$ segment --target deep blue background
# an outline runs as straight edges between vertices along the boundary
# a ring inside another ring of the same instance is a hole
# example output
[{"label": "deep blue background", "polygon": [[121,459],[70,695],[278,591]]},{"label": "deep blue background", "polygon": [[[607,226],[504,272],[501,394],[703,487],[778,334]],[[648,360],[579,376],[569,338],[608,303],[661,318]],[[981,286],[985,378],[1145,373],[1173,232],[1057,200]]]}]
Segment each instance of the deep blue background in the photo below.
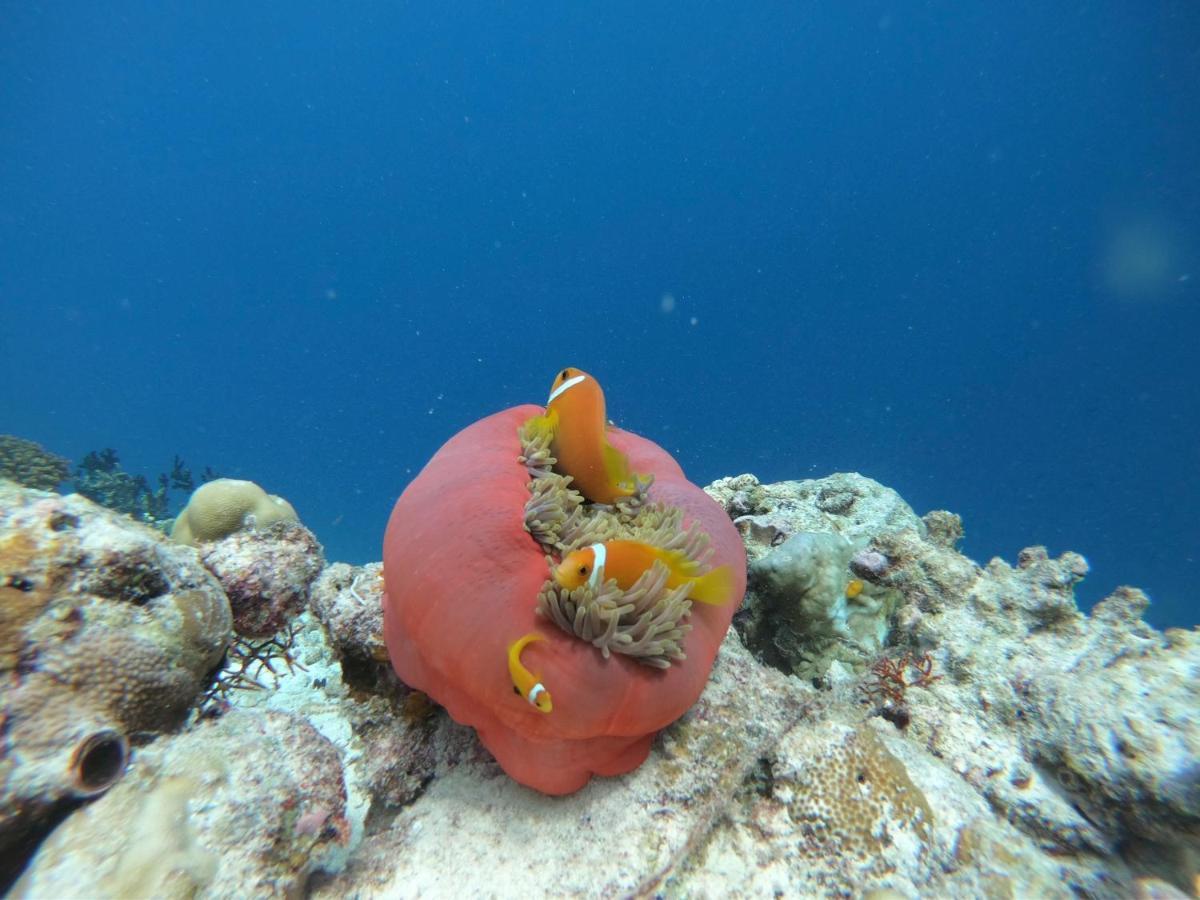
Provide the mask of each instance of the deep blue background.
[{"label": "deep blue background", "polygon": [[290,497],[335,559],[373,560],[392,500],[443,439],[481,415],[521,401],[542,401],[556,368],[579,364],[602,379],[615,420],[664,444],[697,482],[750,470],[766,481],[857,469],[899,490],[919,512],[945,506],[965,516],[968,554],[983,560],[1034,543],[1081,551],[1094,563],[1083,600],[1130,582],[1151,591],[1156,622],[1195,623],[1200,509],[1200,260],[1200,4],[1176,3],[546,3],[151,3],[3,4],[0,60],[0,427],[71,456],[113,445],[129,469],[155,475],[176,454]]}]

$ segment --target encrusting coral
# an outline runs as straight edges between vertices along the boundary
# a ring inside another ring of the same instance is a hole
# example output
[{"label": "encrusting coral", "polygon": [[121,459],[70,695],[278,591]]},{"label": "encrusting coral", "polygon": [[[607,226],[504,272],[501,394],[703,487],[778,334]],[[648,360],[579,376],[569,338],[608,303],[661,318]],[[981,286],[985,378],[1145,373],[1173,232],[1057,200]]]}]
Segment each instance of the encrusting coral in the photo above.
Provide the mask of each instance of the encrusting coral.
[{"label": "encrusting coral", "polygon": [[[538,598],[550,575],[544,545],[533,538],[536,532],[550,545],[581,539],[585,531],[573,532],[579,510],[564,509],[551,488],[532,494],[518,429],[543,410],[528,405],[498,413],[468,427],[445,444],[399,498],[390,520],[384,542],[384,631],[393,664],[403,682],[431,695],[459,722],[470,724],[511,777],[544,792],[560,794],[580,789],[593,774],[611,775],[631,770],[645,759],[655,734],[691,706],[702,691],[718,647],[744,589],[744,549],[724,511],[684,477],[677,464],[659,446],[613,427],[607,437],[636,471],[654,474],[645,501],[681,511],[683,532],[695,522],[711,541],[713,565],[728,565],[735,574],[734,596],[725,605],[690,609],[684,659],[673,658],[668,669],[656,669],[621,653],[605,654],[538,612]],[[525,651],[525,659],[555,695],[553,713],[541,713],[516,695],[505,671],[506,648],[520,636],[535,632],[544,638]]]},{"label": "encrusting coral", "polygon": [[295,509],[282,497],[268,494],[254,482],[219,477],[202,485],[194,491],[184,509],[176,519],[171,534],[173,539],[180,543],[193,545],[218,540],[245,528],[263,528],[274,523],[299,521]]}]

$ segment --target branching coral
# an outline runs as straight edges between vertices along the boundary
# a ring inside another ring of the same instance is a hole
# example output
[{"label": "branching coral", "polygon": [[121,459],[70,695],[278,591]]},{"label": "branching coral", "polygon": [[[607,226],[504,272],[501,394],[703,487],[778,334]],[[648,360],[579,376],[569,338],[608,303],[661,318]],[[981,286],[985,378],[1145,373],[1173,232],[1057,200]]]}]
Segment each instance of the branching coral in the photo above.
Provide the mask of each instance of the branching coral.
[{"label": "branching coral", "polygon": [[867,698],[876,703],[882,701],[894,707],[903,706],[907,689],[911,687],[927,688],[943,676],[932,674],[934,662],[929,652],[917,656],[908,651],[899,658],[883,656],[870,669],[876,680],[872,683],[860,685],[860,689]]},{"label": "branching coral", "polygon": [[268,690],[272,686],[262,681],[268,677],[277,682],[281,670],[276,667],[286,667],[289,672],[307,670],[293,655],[292,649],[299,624],[293,621],[284,629],[267,639],[255,640],[236,635],[229,647],[221,667],[216,673],[198,705],[198,718],[209,718],[219,715],[227,709],[231,692],[241,690]]},{"label": "branching coral", "polygon": [[[154,488],[145,476],[132,474],[122,469],[117,451],[110,447],[99,451],[90,451],[76,469],[75,486],[77,492],[110,509],[127,514],[133,518],[161,528],[170,520],[171,491],[192,491],[194,479],[190,470],[178,455],[174,457],[170,473],[161,473],[156,477]],[[206,470],[205,481],[211,470]]]}]

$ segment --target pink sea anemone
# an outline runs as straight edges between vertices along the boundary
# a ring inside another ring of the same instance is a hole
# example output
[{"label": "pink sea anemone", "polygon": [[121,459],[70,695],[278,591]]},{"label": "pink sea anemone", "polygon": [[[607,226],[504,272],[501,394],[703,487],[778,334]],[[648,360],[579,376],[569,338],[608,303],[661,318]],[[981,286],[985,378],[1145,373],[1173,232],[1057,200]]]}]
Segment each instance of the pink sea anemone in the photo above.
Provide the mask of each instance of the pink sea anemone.
[{"label": "pink sea anemone", "polygon": [[[595,647],[566,633],[536,613],[536,599],[549,574],[544,551],[524,527],[524,507],[529,498],[529,474],[520,462],[519,427],[542,409],[523,405],[480,420],[454,436],[439,450],[395,504],[384,538],[384,635],[393,665],[401,680],[441,703],[455,720],[473,727],[510,777],[548,794],[565,794],[583,787],[592,775],[615,775],[633,770],[646,759],[654,735],[688,709],[701,694],[719,646],[745,589],[745,556],[741,539],[722,508],[688,480],[670,455],[648,440],[614,428],[608,434],[612,444],[627,455],[634,470],[655,475],[648,498],[683,510],[685,527],[696,521],[708,534],[713,551],[712,565],[729,565],[735,574],[735,596],[725,605],[692,607],[685,659],[658,670],[618,654],[606,659]],[[546,637],[526,650],[524,660],[554,694],[554,712],[544,715],[514,694],[506,663],[507,645],[529,631]]]}]

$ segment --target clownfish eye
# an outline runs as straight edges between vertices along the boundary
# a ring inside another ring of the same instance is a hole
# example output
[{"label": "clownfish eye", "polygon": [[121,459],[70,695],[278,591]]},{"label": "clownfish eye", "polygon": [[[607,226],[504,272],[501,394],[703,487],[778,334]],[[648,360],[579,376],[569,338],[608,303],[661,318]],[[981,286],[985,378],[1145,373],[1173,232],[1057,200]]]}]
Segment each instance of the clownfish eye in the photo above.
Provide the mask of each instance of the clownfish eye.
[{"label": "clownfish eye", "polygon": [[559,379],[565,381],[569,376],[569,369],[565,369],[559,374]]},{"label": "clownfish eye", "polygon": [[579,568],[579,575],[588,575],[588,568],[586,565]]}]

